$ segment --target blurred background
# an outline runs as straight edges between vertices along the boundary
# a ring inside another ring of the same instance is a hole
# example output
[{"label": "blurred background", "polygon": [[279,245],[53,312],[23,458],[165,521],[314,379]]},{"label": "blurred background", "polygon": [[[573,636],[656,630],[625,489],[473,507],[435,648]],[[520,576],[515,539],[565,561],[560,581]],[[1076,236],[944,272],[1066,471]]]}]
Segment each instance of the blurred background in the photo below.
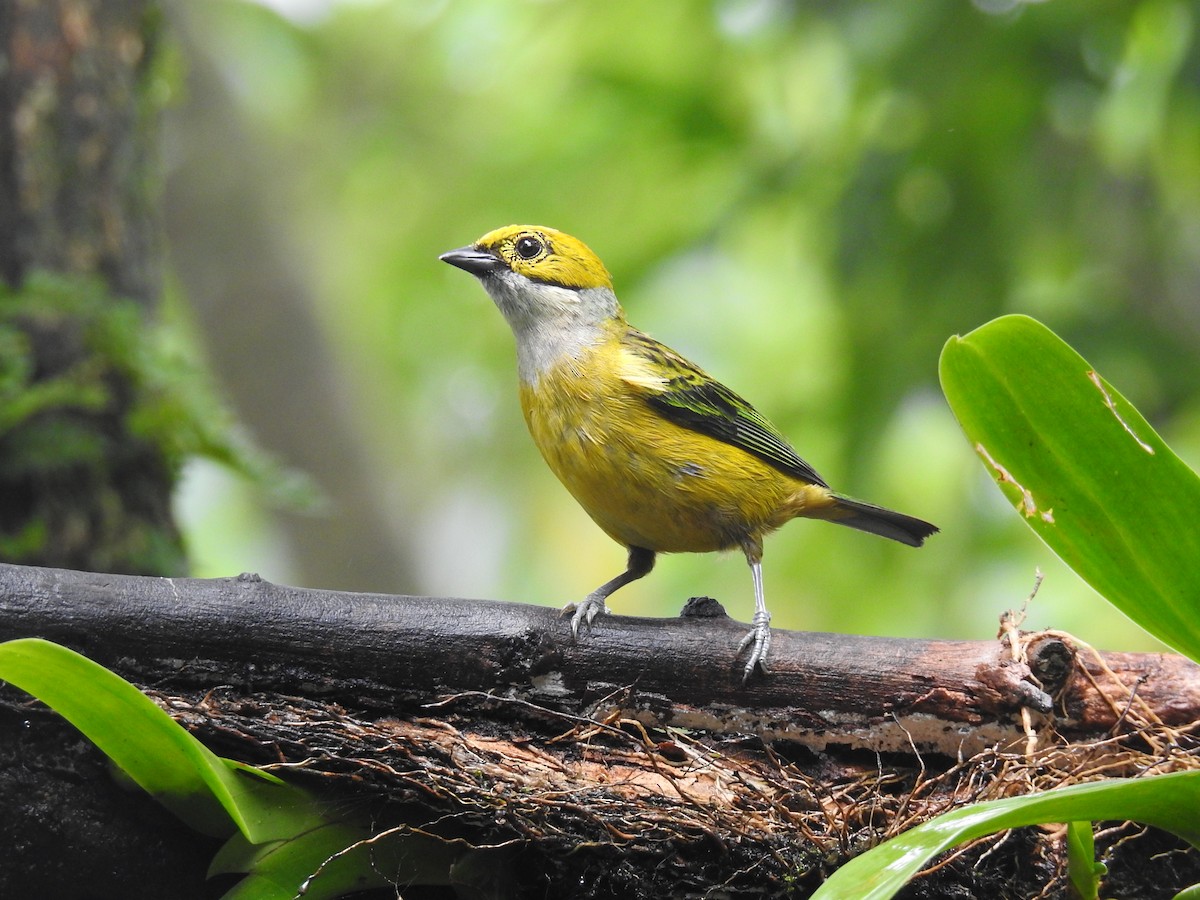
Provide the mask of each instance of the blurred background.
[{"label": "blurred background", "polygon": [[[919,551],[820,523],[794,522],[766,541],[766,597],[779,627],[910,636],[989,639],[1001,613],[1026,599],[1039,566],[1047,576],[1026,625],[1066,629],[1103,649],[1153,649],[1156,645],[1068,571],[1020,521],[963,438],[937,387],[937,359],[944,341],[1003,313],[1026,312],[1053,327],[1135,403],[1188,462],[1200,462],[1200,68],[1194,5],[1174,2],[1020,3],[1013,0],[799,3],[776,0],[585,4],[548,0],[422,2],[205,0],[171,7],[174,44],[163,82],[168,98],[166,208],[173,286],[168,312],[193,342],[252,440],[318,485],[323,502],[298,512],[267,490],[202,460],[191,465],[177,504],[197,576],[257,571],[272,581],[341,589],[505,599],[561,607],[623,569],[625,552],[599,531],[552,476],[528,438],[517,402],[513,337],[477,282],[436,257],[504,223],[548,224],[581,237],[606,261],[631,322],[685,354],[756,404],[838,489],[936,522],[944,531]],[[661,557],[655,573],[613,597],[615,612],[673,616],[690,595],[713,595],[744,622],[753,610],[750,576],[740,553]]]}]

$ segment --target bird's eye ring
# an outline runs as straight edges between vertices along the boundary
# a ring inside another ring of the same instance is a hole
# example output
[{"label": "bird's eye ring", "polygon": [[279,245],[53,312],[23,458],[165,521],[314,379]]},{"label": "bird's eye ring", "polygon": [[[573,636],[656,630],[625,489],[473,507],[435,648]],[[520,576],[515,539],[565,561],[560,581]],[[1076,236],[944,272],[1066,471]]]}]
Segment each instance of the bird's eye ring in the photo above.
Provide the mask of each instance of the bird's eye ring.
[{"label": "bird's eye ring", "polygon": [[543,242],[537,238],[530,235],[524,235],[515,242],[515,249],[517,254],[524,260],[532,260],[544,251],[544,247]]}]

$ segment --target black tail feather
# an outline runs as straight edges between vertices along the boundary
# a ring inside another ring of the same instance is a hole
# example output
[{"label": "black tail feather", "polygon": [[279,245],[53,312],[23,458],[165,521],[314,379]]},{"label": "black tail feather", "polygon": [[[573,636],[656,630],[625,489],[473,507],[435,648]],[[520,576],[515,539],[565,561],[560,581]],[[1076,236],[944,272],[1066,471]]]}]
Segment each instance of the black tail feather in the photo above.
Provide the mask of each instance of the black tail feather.
[{"label": "black tail feather", "polygon": [[935,525],[917,518],[862,501],[840,495],[835,495],[836,502],[827,516],[822,516],[830,521],[897,541],[913,547],[921,546],[925,539],[939,530]]}]

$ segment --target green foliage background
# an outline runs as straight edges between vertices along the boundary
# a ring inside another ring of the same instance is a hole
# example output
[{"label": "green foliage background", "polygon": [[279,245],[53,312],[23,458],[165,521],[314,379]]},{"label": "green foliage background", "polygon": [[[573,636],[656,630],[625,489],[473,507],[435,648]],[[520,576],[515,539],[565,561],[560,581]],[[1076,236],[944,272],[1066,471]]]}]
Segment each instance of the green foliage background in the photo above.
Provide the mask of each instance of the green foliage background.
[{"label": "green foliage background", "polygon": [[[481,289],[435,257],[511,221],[551,225],[580,236],[605,259],[632,321],[695,360],[756,404],[838,489],[935,521],[944,531],[919,552],[818,523],[795,522],[766,543],[766,593],[778,627],[950,637],[990,637],[1000,612],[1025,598],[1038,565],[1048,573],[1028,624],[1069,629],[1095,645],[1132,650],[1156,646],[1058,563],[1006,506],[960,433],[937,388],[937,356],[946,338],[1008,311],[1035,315],[1085,355],[1194,467],[1200,455],[1200,64],[1194,6],[1170,1],[1012,4],[1000,0],[797,4],[773,0],[710,2],[359,2],[288,5],[289,15],[236,0],[209,0],[188,9],[191,48],[218,68],[254,141],[271,160],[271,226],[288,241],[301,280],[315,286],[316,313],[353,402],[352,419],[379,494],[414,565],[410,584],[376,583],[375,590],[489,597],[562,605],[619,571],[624,555],[578,509],[536,455],[517,408],[511,335]],[[198,466],[180,502],[199,575],[255,569],[274,581],[302,581],[254,491]],[[653,576],[614,597],[615,611],[671,616],[691,594],[712,594],[744,621],[752,610],[749,575],[739,555],[664,558]],[[287,352],[287,335],[260,335],[263,357]],[[332,508],[328,527],[352,527],[356,510]],[[264,198],[229,196],[229,217]]]}]

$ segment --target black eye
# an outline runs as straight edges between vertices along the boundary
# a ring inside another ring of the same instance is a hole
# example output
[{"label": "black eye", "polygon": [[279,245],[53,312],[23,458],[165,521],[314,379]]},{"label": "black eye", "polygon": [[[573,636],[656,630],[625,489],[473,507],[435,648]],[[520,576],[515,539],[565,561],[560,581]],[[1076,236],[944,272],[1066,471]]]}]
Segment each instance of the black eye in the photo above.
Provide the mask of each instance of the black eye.
[{"label": "black eye", "polygon": [[543,242],[532,236],[526,235],[519,238],[515,244],[515,250],[520,257],[525,260],[530,260],[536,257],[543,252],[544,248]]}]

